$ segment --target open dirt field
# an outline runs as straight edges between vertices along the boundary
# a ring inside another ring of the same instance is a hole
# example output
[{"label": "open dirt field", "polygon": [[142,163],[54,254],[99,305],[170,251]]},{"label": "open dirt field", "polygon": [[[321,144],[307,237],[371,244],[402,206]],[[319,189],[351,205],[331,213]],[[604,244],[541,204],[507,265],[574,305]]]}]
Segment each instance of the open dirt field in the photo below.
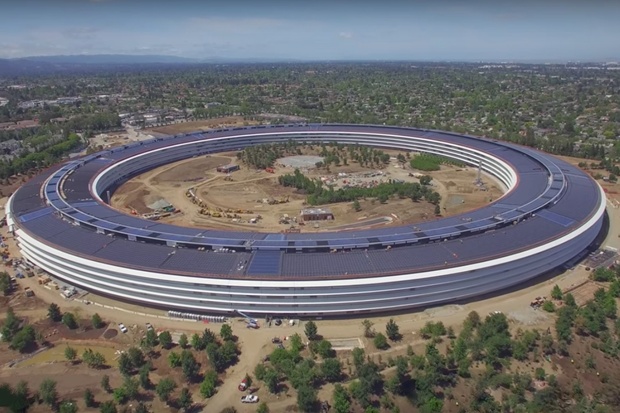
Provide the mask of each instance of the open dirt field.
[{"label": "open dirt field", "polygon": [[215,177],[215,167],[231,163],[231,158],[226,156],[213,156],[209,157],[194,158],[163,166],[139,176],[126,183],[111,196],[111,204],[123,212],[129,213],[133,210],[140,215],[153,211],[147,206],[163,198],[179,208],[183,208],[184,204],[178,200],[186,201],[184,192],[197,181],[209,181]]},{"label": "open dirt field", "polygon": [[193,132],[198,130],[212,128],[218,128],[236,126],[246,126],[260,123],[255,121],[244,120],[242,116],[229,116],[231,117],[226,117],[203,120],[186,122],[153,128],[145,129],[146,134],[150,131],[161,134],[171,135],[173,134]]},{"label": "open dirt field", "polygon": [[[125,212],[133,210],[139,214],[153,213],[148,205],[163,199],[181,212],[160,219],[177,225],[237,230],[280,232],[295,227],[303,232],[327,230],[339,230],[389,225],[401,225],[435,219],[434,206],[426,201],[414,202],[394,196],[384,204],[374,199],[359,199],[361,210],[355,211],[351,202],[337,203],[317,206],[331,209],[336,219],[302,224],[299,216],[301,209],[306,208],[306,195],[298,193],[295,189],[281,186],[277,181],[278,176],[294,173],[294,168],[279,162],[273,174],[241,165],[241,169],[228,175],[216,172],[216,167],[237,162],[236,153],[223,153],[216,156],[197,157],[154,169],[134,178],[119,188],[112,196],[112,205]],[[444,217],[484,206],[502,195],[501,187],[491,178],[484,175],[485,189],[475,185],[477,169],[443,165],[440,171],[429,173],[433,178],[431,188],[442,196],[441,209]],[[346,185],[370,185],[397,179],[406,182],[418,182],[417,178],[409,175],[416,172],[407,167],[403,168],[393,159],[388,165],[379,170],[366,168],[356,164],[333,166],[328,170],[312,168],[303,170],[304,175],[310,178],[327,180],[337,189]],[[186,194],[191,187],[201,202],[194,202]]]},{"label": "open dirt field", "polygon": [[591,280],[589,280],[568,290],[564,291],[564,293],[570,293],[574,296],[576,304],[579,306],[585,305],[587,301],[592,300],[596,291],[604,286]]}]

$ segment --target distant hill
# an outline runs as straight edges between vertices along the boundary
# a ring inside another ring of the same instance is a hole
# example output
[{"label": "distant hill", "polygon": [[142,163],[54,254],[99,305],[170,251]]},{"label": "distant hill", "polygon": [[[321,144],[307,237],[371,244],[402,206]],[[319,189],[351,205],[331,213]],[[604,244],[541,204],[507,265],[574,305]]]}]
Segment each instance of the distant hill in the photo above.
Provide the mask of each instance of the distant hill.
[{"label": "distant hill", "polygon": [[90,73],[103,70],[123,69],[133,69],[156,65],[171,65],[194,64],[205,62],[198,59],[194,59],[171,56],[147,55],[64,55],[60,56],[37,56],[9,59],[0,59],[0,77],[10,77],[48,74],[53,73],[65,73],[86,72]]},{"label": "distant hill", "polygon": [[220,64],[255,63],[295,62],[291,60],[250,58],[223,58],[219,57],[201,58],[191,58],[163,55],[134,55],[112,54],[98,54],[94,55],[70,55],[36,56],[8,59],[0,59],[0,77],[10,77],[36,75],[42,75],[52,73],[59,73],[82,72],[91,73],[103,70],[113,70],[117,69],[136,70],[161,65],[166,66],[200,64]]},{"label": "distant hill", "polygon": [[11,60],[21,60],[61,64],[137,64],[160,63],[199,63],[205,60],[163,55],[134,55],[112,54],[99,54],[95,55],[65,55],[43,56],[34,56]]}]

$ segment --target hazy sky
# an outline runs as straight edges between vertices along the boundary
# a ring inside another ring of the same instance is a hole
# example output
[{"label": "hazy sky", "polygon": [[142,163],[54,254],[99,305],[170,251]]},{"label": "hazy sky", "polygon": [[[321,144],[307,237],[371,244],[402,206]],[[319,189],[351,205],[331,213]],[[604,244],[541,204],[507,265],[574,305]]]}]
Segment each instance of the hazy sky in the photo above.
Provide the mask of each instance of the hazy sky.
[{"label": "hazy sky", "polygon": [[260,58],[316,60],[380,59],[423,60],[606,60],[620,57],[620,0],[434,0],[252,0],[2,0],[0,8],[0,57],[66,54],[161,54],[202,58]]}]

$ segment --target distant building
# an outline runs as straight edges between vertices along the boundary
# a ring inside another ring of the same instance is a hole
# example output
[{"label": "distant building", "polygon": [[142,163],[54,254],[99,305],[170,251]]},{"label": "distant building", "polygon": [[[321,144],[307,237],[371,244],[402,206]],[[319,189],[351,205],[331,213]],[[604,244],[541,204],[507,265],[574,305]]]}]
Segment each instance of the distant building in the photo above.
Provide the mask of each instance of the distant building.
[{"label": "distant building", "polygon": [[302,209],[300,214],[302,221],[307,221],[328,220],[334,220],[334,216],[332,212],[329,208],[306,208]]},{"label": "distant building", "polygon": [[236,171],[240,169],[240,166],[236,164],[227,164],[229,165],[221,166],[220,166],[216,168],[217,172],[226,173],[230,173]]},{"label": "distant building", "polygon": [[35,128],[39,126],[38,120],[21,120],[23,121],[12,122],[8,122],[0,123],[0,130],[18,130],[30,128]]}]

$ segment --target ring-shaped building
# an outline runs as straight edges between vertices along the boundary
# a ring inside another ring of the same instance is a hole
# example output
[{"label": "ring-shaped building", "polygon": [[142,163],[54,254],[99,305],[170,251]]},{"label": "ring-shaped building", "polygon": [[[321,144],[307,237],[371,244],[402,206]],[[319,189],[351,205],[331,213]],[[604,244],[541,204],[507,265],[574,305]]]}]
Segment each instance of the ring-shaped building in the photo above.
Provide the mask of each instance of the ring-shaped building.
[{"label": "ring-shaped building", "polygon": [[[58,165],[31,179],[12,195],[6,206],[7,221],[26,260],[72,285],[121,300],[172,310],[209,314],[243,313],[295,316],[326,316],[393,311],[459,301],[498,291],[524,282],[581,257],[602,230],[606,201],[603,190],[593,179],[579,169],[555,157],[528,148],[487,139],[431,130],[367,125],[326,124],[256,126],[204,131],[138,142],[96,153]],[[459,215],[407,225],[346,231],[291,234],[229,231],[175,226],[126,214],[107,205],[109,194],[129,179],[150,169],[184,159],[238,149],[253,145],[293,140],[303,142],[334,142],[430,153],[453,158],[489,173],[505,187],[505,195],[483,207]]]}]

